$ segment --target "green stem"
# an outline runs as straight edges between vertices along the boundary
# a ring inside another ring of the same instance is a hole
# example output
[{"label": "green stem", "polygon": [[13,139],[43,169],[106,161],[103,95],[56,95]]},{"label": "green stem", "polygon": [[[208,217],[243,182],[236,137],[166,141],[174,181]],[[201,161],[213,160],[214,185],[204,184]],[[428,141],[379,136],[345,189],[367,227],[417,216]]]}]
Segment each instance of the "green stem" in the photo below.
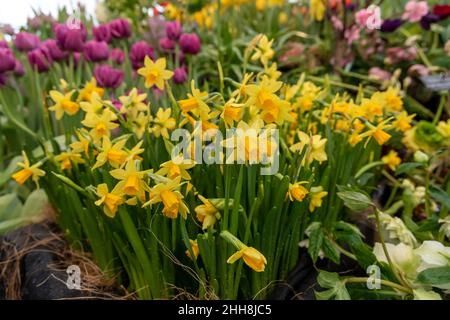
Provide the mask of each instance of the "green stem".
[{"label": "green stem", "polygon": [[[393,288],[408,294],[412,294],[412,290],[409,288],[387,280],[380,279],[380,284],[386,286]],[[347,278],[343,279],[344,283],[367,283],[367,281],[372,279],[366,277],[349,277],[351,278]]]}]

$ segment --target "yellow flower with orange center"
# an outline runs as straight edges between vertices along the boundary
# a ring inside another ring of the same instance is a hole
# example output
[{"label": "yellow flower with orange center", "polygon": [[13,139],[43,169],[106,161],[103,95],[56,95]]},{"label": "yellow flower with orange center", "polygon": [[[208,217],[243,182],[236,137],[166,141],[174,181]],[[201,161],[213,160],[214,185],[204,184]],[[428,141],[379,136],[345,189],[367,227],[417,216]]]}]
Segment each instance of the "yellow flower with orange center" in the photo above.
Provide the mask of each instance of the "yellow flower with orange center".
[{"label": "yellow flower with orange center", "polygon": [[98,206],[104,205],[103,209],[105,214],[110,218],[114,218],[117,212],[119,206],[123,204],[125,201],[123,197],[124,196],[123,192],[116,187],[110,192],[109,192],[107,184],[101,184],[97,186],[97,195],[101,198],[94,203]]},{"label": "yellow flower with orange center", "polygon": [[207,199],[200,195],[199,194],[199,198],[203,203],[203,204],[196,207],[195,210],[198,221],[202,223],[202,229],[205,230],[209,228],[207,227],[213,226],[216,222],[217,220],[221,218],[221,216],[218,209]]},{"label": "yellow flower with orange center", "polygon": [[40,178],[41,177],[45,175],[45,171],[44,171],[38,168],[42,165],[41,161],[33,165],[31,165],[29,160],[25,152],[23,150],[22,152],[23,162],[16,163],[18,167],[24,168],[23,169],[13,174],[12,177],[18,184],[22,185],[31,177],[32,179],[36,184],[39,189],[39,182],[38,182]]},{"label": "yellow flower with orange center", "polygon": [[73,95],[75,91],[73,90],[65,94],[59,92],[54,90],[50,91],[50,98],[56,103],[48,109],[55,112],[55,116],[57,120],[61,119],[65,113],[71,116],[75,115],[79,111],[80,107],[79,104],[71,100]]},{"label": "yellow flower with orange center", "polygon": [[411,123],[412,121],[415,116],[415,114],[411,115],[407,115],[409,114],[405,111],[404,111],[399,114],[396,117],[392,124],[394,128],[398,129],[399,131],[404,132],[405,132],[412,128]]},{"label": "yellow flower with orange center", "polygon": [[145,78],[145,85],[148,89],[154,86],[163,91],[165,86],[165,81],[171,79],[173,75],[173,71],[166,70],[166,58],[161,58],[154,62],[146,55],[144,63],[144,67],[138,70],[138,74]]},{"label": "yellow flower with orange center", "polygon": [[113,145],[108,137],[104,137],[103,140],[101,151],[97,156],[95,165],[93,166],[92,171],[102,166],[107,162],[112,166],[116,168],[124,164],[128,157],[127,152],[123,150],[127,141],[126,139],[122,139]]},{"label": "yellow flower with orange center", "polygon": [[84,87],[80,90],[78,99],[79,101],[83,101],[90,102],[93,94],[96,93],[100,98],[103,97],[104,93],[104,89],[99,87],[97,87],[97,82],[95,78],[93,76],[90,81],[86,83]]},{"label": "yellow flower with orange center", "polygon": [[195,165],[194,161],[188,159],[184,159],[182,156],[178,156],[173,159],[160,165],[161,169],[155,173],[167,177],[170,179],[174,179],[180,176],[185,180],[190,180],[191,178],[187,170],[192,169]]},{"label": "yellow flower with orange center", "polygon": [[293,184],[289,184],[289,188],[287,194],[288,198],[289,196],[290,201],[295,201],[302,202],[308,194],[310,192],[302,185],[308,183],[307,181],[303,181],[301,182],[297,182]]},{"label": "yellow flower with orange center", "polygon": [[310,201],[309,208],[310,212],[312,212],[317,208],[322,206],[323,200],[324,197],[327,196],[328,192],[325,191],[324,192],[322,187],[312,187],[310,193]]},{"label": "yellow flower with orange center", "polygon": [[129,196],[139,198],[142,202],[145,198],[145,192],[151,191],[144,179],[147,174],[152,170],[144,171],[138,171],[136,168],[137,163],[133,159],[127,162],[125,169],[120,168],[110,171],[110,175],[119,181],[115,188],[120,192],[122,192]]},{"label": "yellow flower with orange center", "polygon": [[401,160],[396,151],[392,150],[389,153],[381,158],[382,162],[388,166],[391,170],[395,170],[401,163]]},{"label": "yellow flower with orange center", "polygon": [[181,176],[179,176],[171,181],[171,179],[163,178],[163,182],[159,183],[153,187],[150,191],[150,200],[144,204],[144,207],[158,203],[162,202],[164,207],[162,211],[165,216],[171,219],[176,219],[180,213],[185,220],[189,211],[188,206],[184,203],[182,194],[180,193],[179,189],[181,185]]},{"label": "yellow flower with orange center", "polygon": [[75,164],[82,164],[85,162],[82,158],[81,154],[77,153],[73,151],[68,151],[70,152],[63,152],[55,157],[55,160],[60,163],[61,170],[68,170],[72,169],[74,163]]}]

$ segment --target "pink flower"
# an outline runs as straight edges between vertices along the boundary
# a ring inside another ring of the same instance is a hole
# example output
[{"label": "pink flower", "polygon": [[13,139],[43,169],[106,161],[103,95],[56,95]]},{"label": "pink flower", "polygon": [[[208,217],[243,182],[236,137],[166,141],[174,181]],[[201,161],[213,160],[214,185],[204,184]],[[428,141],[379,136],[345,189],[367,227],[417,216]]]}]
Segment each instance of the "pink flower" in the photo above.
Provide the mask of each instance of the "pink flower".
[{"label": "pink flower", "polygon": [[381,81],[386,81],[390,80],[391,76],[392,76],[390,72],[384,70],[378,67],[372,67],[369,71],[369,78],[375,79]]},{"label": "pink flower", "polygon": [[381,16],[381,12],[379,7],[375,5],[372,5],[367,8],[363,9],[359,11],[355,14],[355,19],[357,23],[360,27],[365,27],[369,29],[369,30],[380,29],[382,22]]},{"label": "pink flower", "polygon": [[411,22],[416,22],[420,21],[422,17],[426,15],[428,13],[429,9],[428,5],[426,1],[420,1],[410,0],[405,6],[405,11],[402,16],[402,18]]},{"label": "pink flower", "polygon": [[358,40],[360,36],[360,31],[359,27],[358,27],[354,25],[355,26],[353,26],[345,31],[344,36],[347,41],[348,45],[350,45],[354,42]]}]

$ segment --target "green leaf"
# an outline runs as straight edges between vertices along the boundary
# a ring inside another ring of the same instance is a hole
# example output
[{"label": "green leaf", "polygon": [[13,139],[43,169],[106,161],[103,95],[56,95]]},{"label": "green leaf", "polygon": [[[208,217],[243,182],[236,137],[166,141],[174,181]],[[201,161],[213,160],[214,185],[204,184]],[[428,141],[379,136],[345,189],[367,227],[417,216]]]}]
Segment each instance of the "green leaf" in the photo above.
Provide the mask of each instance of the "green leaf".
[{"label": "green leaf", "polygon": [[320,271],[318,277],[317,276],[317,281],[320,286],[325,289],[332,288],[336,287],[340,281],[339,275],[336,273],[324,271]]},{"label": "green leaf", "polygon": [[344,201],[344,205],[353,211],[361,211],[365,210],[371,206],[373,206],[372,200],[365,194],[361,192],[353,191],[341,191],[343,192],[338,192],[337,195]]},{"label": "green leaf", "polygon": [[334,263],[339,264],[340,260],[340,253],[335,244],[326,237],[325,237],[323,242],[322,249],[326,257],[333,261]]},{"label": "green leaf", "polygon": [[38,219],[38,216],[42,214],[45,207],[48,203],[48,199],[46,194],[44,190],[40,189],[32,192],[28,197],[22,209],[22,211],[21,215],[24,217],[33,217],[33,219]]},{"label": "green leaf", "polygon": [[315,222],[308,228],[309,236],[309,242],[308,251],[314,263],[316,262],[323,244],[324,236],[323,232],[321,228],[321,224],[317,222]]},{"label": "green leaf", "polygon": [[7,167],[4,171],[0,173],[0,186],[1,186],[11,179],[11,175],[13,174],[17,167],[17,163],[23,160],[22,157],[23,156],[16,156],[10,161]]},{"label": "green leaf", "polygon": [[22,204],[15,193],[11,193],[0,197],[0,221],[3,221],[20,217],[20,215],[22,208]]},{"label": "green leaf", "polygon": [[416,281],[422,284],[430,285],[434,286],[438,285],[440,286],[444,284],[450,284],[450,267],[447,266],[445,267],[429,268],[419,273],[417,277]]},{"label": "green leaf", "polygon": [[398,167],[395,172],[396,177],[397,176],[402,174],[409,173],[415,169],[420,167],[424,167],[422,163],[410,162],[412,163],[404,163],[399,166]]},{"label": "green leaf", "polygon": [[450,196],[443,190],[437,186],[435,185],[431,185],[429,188],[429,192],[431,196],[432,197],[443,205],[448,208],[450,208]]}]

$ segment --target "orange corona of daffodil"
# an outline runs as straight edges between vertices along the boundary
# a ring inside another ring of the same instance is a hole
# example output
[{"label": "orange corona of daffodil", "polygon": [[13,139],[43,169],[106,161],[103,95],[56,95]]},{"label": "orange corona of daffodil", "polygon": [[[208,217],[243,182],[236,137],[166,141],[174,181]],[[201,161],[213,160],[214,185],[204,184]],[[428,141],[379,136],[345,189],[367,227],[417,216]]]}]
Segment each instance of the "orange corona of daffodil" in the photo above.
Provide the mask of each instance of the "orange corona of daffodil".
[{"label": "orange corona of daffodil", "polygon": [[77,153],[72,150],[73,151],[63,152],[55,157],[55,160],[60,163],[61,170],[68,170],[72,169],[74,163],[75,164],[82,164],[85,162],[82,158],[81,154]]},{"label": "orange corona of daffodil", "polygon": [[105,109],[101,115],[96,114],[92,113],[87,113],[85,119],[81,123],[86,127],[91,128],[90,132],[89,132],[95,143],[100,142],[100,139],[104,137],[110,137],[111,131],[119,126],[120,124],[113,122],[117,120],[117,116],[109,109]]},{"label": "orange corona of daffodil", "polygon": [[154,86],[163,91],[165,86],[165,81],[171,79],[173,75],[173,71],[166,70],[166,58],[161,58],[154,62],[146,55],[144,63],[144,67],[138,70],[138,74],[145,78],[145,85],[148,89]]},{"label": "orange corona of daffodil", "polygon": [[79,110],[80,107],[78,103],[71,100],[73,95],[75,91],[73,90],[65,94],[59,92],[54,90],[50,91],[50,98],[56,103],[53,106],[49,107],[49,111],[54,111],[56,119],[59,120],[63,117],[64,113],[66,113],[71,116],[75,115]]},{"label": "orange corona of daffodil", "polygon": [[45,171],[44,171],[38,168],[43,164],[39,162],[33,165],[31,165],[29,160],[25,152],[23,150],[22,152],[23,162],[16,163],[18,167],[24,168],[19,171],[13,174],[12,177],[18,184],[22,185],[31,177],[32,179],[36,184],[39,189],[39,181],[40,177],[45,176]]}]

